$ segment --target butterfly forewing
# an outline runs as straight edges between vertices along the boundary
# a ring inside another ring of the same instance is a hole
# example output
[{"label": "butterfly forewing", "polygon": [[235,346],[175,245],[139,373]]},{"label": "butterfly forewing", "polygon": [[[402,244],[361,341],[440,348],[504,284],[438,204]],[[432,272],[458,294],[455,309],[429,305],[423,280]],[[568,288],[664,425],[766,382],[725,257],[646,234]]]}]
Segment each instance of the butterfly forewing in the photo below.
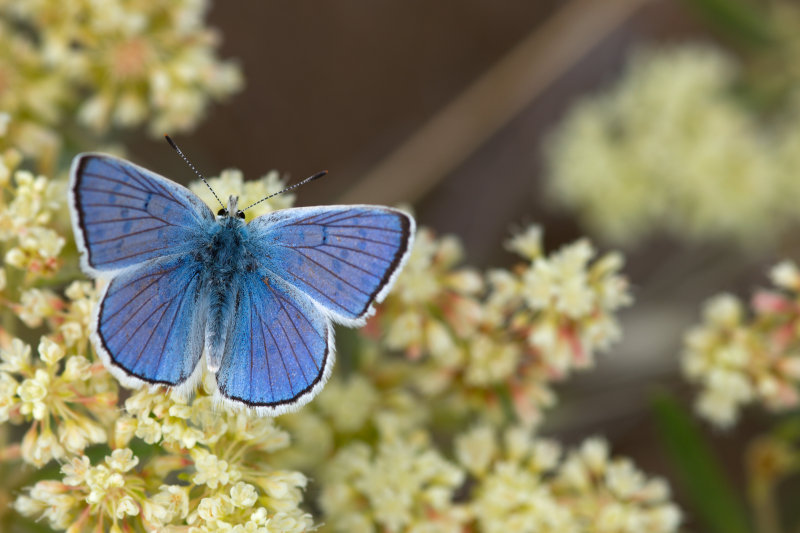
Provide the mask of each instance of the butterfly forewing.
[{"label": "butterfly forewing", "polygon": [[214,222],[214,217],[209,208],[192,193],[183,187],[164,178],[121,159],[99,154],[83,154],[74,160],[72,172],[71,197],[73,218],[78,244],[84,254],[82,266],[91,273],[118,270],[152,259],[188,250],[195,246],[198,234],[205,226]]},{"label": "butterfly forewing", "polygon": [[266,269],[309,296],[325,309],[335,320],[347,324],[358,324],[370,313],[372,303],[381,300],[398,270],[407,257],[411,244],[414,228],[414,220],[403,211],[377,206],[333,206],[289,209],[265,215],[254,220],[249,226],[254,241],[258,244],[260,260]]}]

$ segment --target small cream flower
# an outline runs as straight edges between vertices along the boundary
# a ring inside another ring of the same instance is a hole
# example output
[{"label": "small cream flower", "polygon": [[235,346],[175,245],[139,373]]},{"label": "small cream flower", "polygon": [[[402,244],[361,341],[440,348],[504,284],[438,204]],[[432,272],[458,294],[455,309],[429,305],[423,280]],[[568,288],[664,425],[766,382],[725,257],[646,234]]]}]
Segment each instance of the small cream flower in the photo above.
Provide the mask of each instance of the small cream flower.
[{"label": "small cream flower", "polygon": [[12,373],[20,373],[26,370],[30,364],[31,347],[19,339],[16,338],[11,341],[10,347],[6,349],[0,349],[0,370]]},{"label": "small cream flower", "polygon": [[65,455],[65,450],[54,433],[50,430],[46,429],[39,434],[33,426],[25,435],[23,439],[21,448],[23,459],[37,467],[41,467],[53,459],[62,459]]},{"label": "small cream flower", "polygon": [[123,473],[127,472],[136,466],[139,462],[139,458],[133,455],[133,451],[128,448],[114,450],[110,456],[106,457],[105,461],[109,468],[117,472]]},{"label": "small cream flower", "polygon": [[257,494],[254,486],[243,482],[237,482],[230,490],[230,499],[232,504],[237,507],[246,508],[250,508],[256,503],[258,495]]},{"label": "small cream flower", "polygon": [[476,426],[476,427],[458,437],[455,444],[456,455],[460,463],[471,473],[477,475],[481,475],[485,473],[497,452],[497,444],[493,429],[488,426]]},{"label": "small cream flower", "polygon": [[139,513],[139,509],[134,499],[131,496],[127,495],[121,498],[117,503],[115,515],[117,519],[123,519],[127,516],[134,516]]},{"label": "small cream flower", "polygon": [[65,352],[64,348],[47,337],[42,337],[38,349],[39,357],[48,365],[55,365],[65,356]]},{"label": "small cream flower", "polygon": [[74,457],[67,463],[61,466],[61,471],[64,475],[63,482],[68,485],[79,486],[85,482],[91,465],[88,457],[84,456]]},{"label": "small cream flower", "polygon": [[20,302],[17,314],[22,321],[28,326],[32,328],[41,326],[44,320],[55,315],[60,304],[58,297],[50,290],[30,289],[23,292],[20,298]]},{"label": "small cream flower", "polygon": [[772,268],[770,272],[771,281],[777,286],[784,289],[796,291],[800,290],[800,272],[794,262],[790,261],[783,261]]},{"label": "small cream flower", "polygon": [[11,409],[17,404],[18,400],[16,394],[19,384],[10,374],[0,371],[0,423],[8,421]]},{"label": "small cream flower", "polygon": [[188,491],[189,487],[174,485],[162,485],[157,494],[153,496],[151,500],[145,502],[144,511],[145,517],[148,521],[160,524],[167,524],[177,517],[183,519],[187,517],[189,513],[189,498]]},{"label": "small cream flower", "polygon": [[72,356],[67,359],[63,373],[61,374],[64,379],[70,381],[83,381],[88,380],[91,376],[91,364],[86,357],[79,355],[75,356]]},{"label": "small cream flower", "polygon": [[[155,420],[148,417],[139,418],[134,431],[135,436],[140,438],[145,442],[149,444],[154,444],[161,440],[162,434],[162,426]],[[122,428],[121,429],[124,433],[126,429]]]},{"label": "small cream flower", "polygon": [[229,465],[227,461],[219,459],[217,456],[202,449],[192,449],[192,456],[195,462],[196,473],[192,478],[192,482],[196,484],[204,484],[214,489],[221,485],[225,485],[232,481],[236,481],[240,477],[237,471]]},{"label": "small cream flower", "polygon": [[231,502],[225,497],[211,497],[207,498],[203,498],[200,502],[197,509],[198,516],[207,522],[214,522],[222,519],[228,515],[233,510]]},{"label": "small cream flower", "polygon": [[35,372],[34,377],[24,380],[20,385],[17,391],[18,395],[22,401],[21,410],[22,414],[31,414],[35,420],[43,420],[48,413],[48,405],[43,401],[47,396],[50,383],[52,377],[44,370],[40,369]]}]

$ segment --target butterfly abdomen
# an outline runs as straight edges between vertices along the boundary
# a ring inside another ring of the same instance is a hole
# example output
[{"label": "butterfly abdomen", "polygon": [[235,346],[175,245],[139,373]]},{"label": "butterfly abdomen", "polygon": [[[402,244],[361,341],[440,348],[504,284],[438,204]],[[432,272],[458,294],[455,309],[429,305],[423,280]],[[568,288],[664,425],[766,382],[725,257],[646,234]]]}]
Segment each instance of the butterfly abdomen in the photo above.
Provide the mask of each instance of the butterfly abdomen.
[{"label": "butterfly abdomen", "polygon": [[242,274],[252,271],[256,268],[256,262],[245,245],[247,238],[247,230],[242,221],[231,217],[225,217],[213,230],[202,250],[198,250],[195,254],[203,268],[203,284],[208,295],[208,315],[206,323],[205,342],[209,370],[216,371],[220,366],[228,341],[228,334],[236,311]]}]

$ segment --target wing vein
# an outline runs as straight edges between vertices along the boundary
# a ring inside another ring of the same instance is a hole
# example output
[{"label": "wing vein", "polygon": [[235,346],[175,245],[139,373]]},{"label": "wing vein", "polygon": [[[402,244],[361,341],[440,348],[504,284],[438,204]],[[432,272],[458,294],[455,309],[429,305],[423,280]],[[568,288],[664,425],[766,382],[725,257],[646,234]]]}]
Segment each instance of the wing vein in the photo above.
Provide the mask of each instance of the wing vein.
[{"label": "wing vein", "polygon": [[[271,397],[274,403],[275,397],[274,388],[268,350],[266,343],[266,337],[262,327],[259,329],[262,339],[262,345],[264,352],[266,367],[268,381],[269,381]],[[251,316],[250,325],[251,337],[253,334],[253,311],[254,309],[259,326],[262,322],[262,318],[256,306],[251,306]]]},{"label": "wing vein", "polygon": [[108,194],[116,196],[120,196],[129,198],[140,201],[147,199],[144,198],[121,192],[108,189],[103,189],[85,186],[80,189],[84,192],[88,191],[93,192],[100,194]]},{"label": "wing vein", "polygon": [[334,237],[338,240],[343,240],[343,239],[360,241],[364,241],[372,243],[390,247],[397,248],[397,243],[384,241],[361,236],[345,235],[329,232],[329,238]]},{"label": "wing vein", "polygon": [[298,313],[298,315],[304,318],[306,322],[317,335],[327,344],[327,339],[322,337],[316,330],[311,322],[304,312],[298,308],[293,302],[287,302],[283,299],[278,297],[274,290],[269,285],[265,283],[267,288],[279,302],[282,310],[291,323],[298,337],[302,342],[319,373],[320,368],[316,361],[312,352],[300,331],[286,308],[286,302]]},{"label": "wing vein", "polygon": [[197,276],[196,271],[186,284],[185,290],[181,291],[181,298],[172,317],[172,320],[165,336],[159,356],[158,361],[155,367],[157,373],[162,361],[168,340],[174,331],[174,326],[178,315],[189,292],[189,288],[192,284]]},{"label": "wing vein", "polygon": [[127,256],[120,256],[113,259],[108,262],[111,263],[116,263],[129,258],[142,254],[157,251],[173,248],[174,247],[170,245],[154,248],[150,248],[146,250],[126,255]]},{"label": "wing vein", "polygon": [[[387,259],[387,258],[358,249],[330,243],[326,243],[318,246],[302,246],[292,247],[295,249],[310,249],[323,251],[322,248],[326,246],[346,250],[364,255],[378,260],[384,262],[391,263],[391,259]],[[332,255],[332,257],[335,257],[340,260],[346,262],[343,258],[337,257]]]},{"label": "wing vein", "polygon": [[[283,367],[286,376],[289,383],[290,390],[293,395],[294,393],[294,389],[291,377],[280,353],[279,354],[279,359]],[[259,319],[262,326],[266,328],[267,332],[269,333],[275,347],[278,348],[277,342],[274,334],[271,329],[260,317]]]},{"label": "wing vein", "polygon": [[[309,222],[306,219],[301,222],[295,222],[287,225],[334,225],[340,221],[367,216],[377,216],[373,213],[349,213],[346,211],[333,211],[335,212],[315,215],[308,218],[321,217]],[[337,216],[341,216],[341,218],[336,218]]]},{"label": "wing vein", "polygon": [[[129,182],[114,178],[110,176],[95,173],[87,171],[84,171],[84,175],[92,177],[106,181],[117,183],[131,189],[144,193],[145,195],[150,194],[156,194],[156,192],[145,188],[141,188],[135,186]],[[135,183],[141,185],[137,180]],[[117,193],[117,191],[113,191],[111,192]]]},{"label": "wing vein", "polygon": [[[340,276],[313,258],[312,258],[305,254],[301,254],[305,257],[310,261],[318,266],[322,269],[329,273],[331,276],[349,286],[359,293],[369,296],[369,294]],[[296,274],[293,274],[296,279],[301,279],[310,286],[313,287],[309,280],[302,278]]]},{"label": "wing vein", "polygon": [[[305,248],[309,248],[324,254],[331,258],[342,262],[348,265],[353,268],[379,280],[383,278],[382,277],[366,269],[348,261],[329,252],[325,250],[320,247],[302,247]],[[356,250],[348,249],[357,252],[363,253],[371,257],[384,261],[384,259],[367,253]]]},{"label": "wing vein", "polygon": [[[162,224],[162,225],[133,232],[126,234],[126,237],[130,237],[141,234],[160,229],[167,226]],[[91,244],[94,245],[104,244],[110,242],[118,241],[120,237],[112,237],[107,239],[95,240],[91,241]]]},{"label": "wing vein", "polygon": [[402,234],[404,232],[398,229],[378,227],[371,226],[359,225],[347,224],[349,225],[336,225],[333,229],[343,228],[356,229],[361,229],[386,232],[394,233],[398,233]]},{"label": "wing vein", "polygon": [[[119,292],[132,285],[132,284],[152,276],[158,278],[149,282],[144,288],[137,292],[134,298],[129,301],[134,302],[141,296],[146,295],[146,291],[155,284],[159,282],[163,277],[177,269],[177,266],[169,270],[164,270],[157,272],[148,274],[130,281],[115,290]],[[146,300],[142,305],[139,306],[117,330],[112,333],[112,336],[119,332],[127,323],[132,318],[136,315],[147,302]],[[121,311],[125,309],[125,306],[120,306],[117,310],[109,316],[104,317],[105,321],[112,319]]]},{"label": "wing vein", "polygon": [[[297,365],[300,370],[303,377],[305,383],[308,383],[308,378],[303,367],[300,362],[298,357],[294,346],[282,322],[278,322],[279,327],[280,326],[286,340],[288,342]],[[291,319],[287,314],[287,318],[291,321]]]}]

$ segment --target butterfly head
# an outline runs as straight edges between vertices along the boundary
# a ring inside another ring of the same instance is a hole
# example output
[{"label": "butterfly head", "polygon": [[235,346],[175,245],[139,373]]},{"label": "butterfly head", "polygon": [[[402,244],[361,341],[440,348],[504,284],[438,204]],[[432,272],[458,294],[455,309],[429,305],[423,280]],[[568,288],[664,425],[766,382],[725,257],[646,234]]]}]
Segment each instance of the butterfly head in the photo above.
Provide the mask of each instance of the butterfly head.
[{"label": "butterfly head", "polygon": [[221,221],[222,220],[228,218],[245,220],[245,215],[243,211],[238,209],[238,196],[230,195],[228,202],[228,208],[221,208],[217,213],[217,219]]}]

